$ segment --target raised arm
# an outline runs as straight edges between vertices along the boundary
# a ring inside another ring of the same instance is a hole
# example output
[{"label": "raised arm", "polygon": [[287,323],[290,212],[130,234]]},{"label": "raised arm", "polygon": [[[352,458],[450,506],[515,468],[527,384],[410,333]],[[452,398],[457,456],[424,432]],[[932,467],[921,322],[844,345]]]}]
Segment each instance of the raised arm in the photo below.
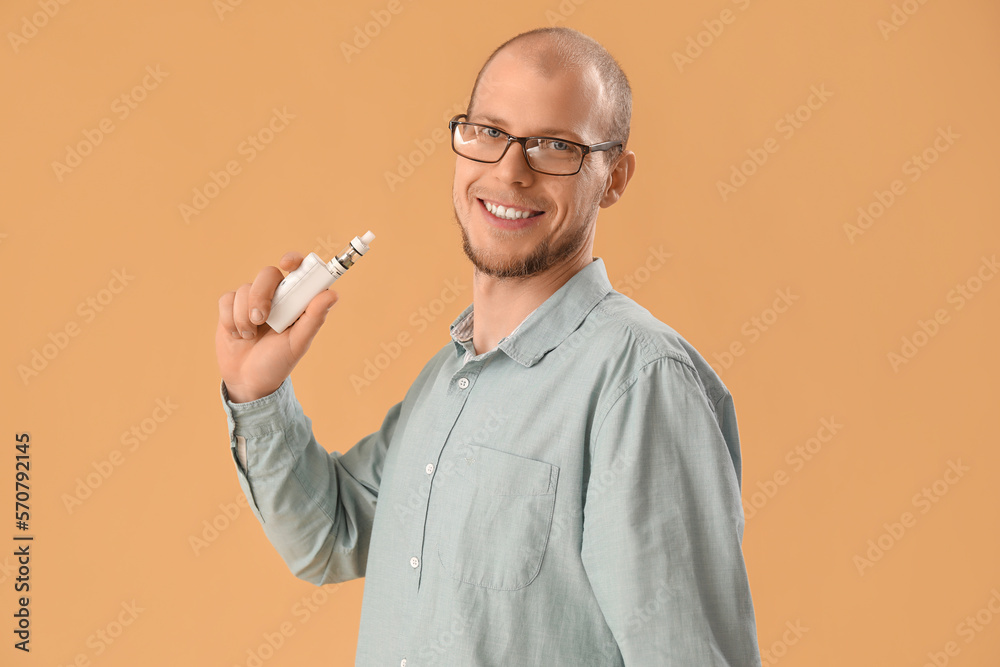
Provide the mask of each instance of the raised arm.
[{"label": "raised arm", "polygon": [[[241,486],[267,536],[296,576],[318,585],[364,576],[371,527],[385,453],[400,407],[391,409],[381,429],[359,442],[348,454],[328,453],[315,439],[312,428],[292,390],[290,373],[307,351],[338,297],[329,289],[316,295],[298,320],[278,334],[266,324],[273,295],[283,276],[278,267],[268,266],[260,270],[254,281],[220,296],[215,345],[221,380],[220,393],[227,415],[231,448]],[[280,261],[281,268],[290,272],[299,266],[304,256],[290,251]]]}]

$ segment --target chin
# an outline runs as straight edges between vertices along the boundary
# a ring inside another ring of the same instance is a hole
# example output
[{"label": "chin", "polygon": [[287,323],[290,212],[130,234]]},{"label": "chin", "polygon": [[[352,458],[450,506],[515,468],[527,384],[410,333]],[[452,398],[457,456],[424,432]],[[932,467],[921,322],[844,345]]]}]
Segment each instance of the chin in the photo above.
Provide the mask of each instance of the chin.
[{"label": "chin", "polygon": [[473,243],[463,229],[463,251],[479,273],[500,279],[525,278],[545,270],[551,266],[555,257],[551,252],[549,242],[545,240],[521,252],[511,252],[506,249],[494,249]]}]

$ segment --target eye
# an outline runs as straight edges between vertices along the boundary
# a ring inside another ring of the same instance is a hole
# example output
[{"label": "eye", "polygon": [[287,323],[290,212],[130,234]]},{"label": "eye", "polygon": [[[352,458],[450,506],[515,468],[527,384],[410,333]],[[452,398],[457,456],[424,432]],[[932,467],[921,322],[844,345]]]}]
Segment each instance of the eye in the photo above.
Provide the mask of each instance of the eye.
[{"label": "eye", "polygon": [[485,134],[488,138],[495,139],[501,138],[503,134],[502,132],[493,128],[486,127],[482,129]]},{"label": "eye", "polygon": [[573,150],[574,147],[566,142],[554,139],[548,139],[540,142],[540,147],[546,150],[556,152],[565,152]]}]

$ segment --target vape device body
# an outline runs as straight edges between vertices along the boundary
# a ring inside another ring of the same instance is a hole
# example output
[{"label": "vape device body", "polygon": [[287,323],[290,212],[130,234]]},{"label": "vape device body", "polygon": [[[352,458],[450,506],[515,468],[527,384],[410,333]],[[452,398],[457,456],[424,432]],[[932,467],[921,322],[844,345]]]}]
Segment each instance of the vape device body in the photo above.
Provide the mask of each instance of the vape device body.
[{"label": "vape device body", "polygon": [[305,310],[312,298],[329,287],[353,265],[358,257],[362,256],[370,249],[369,245],[376,236],[369,230],[362,237],[355,237],[344,251],[328,263],[324,262],[316,253],[311,253],[304,258],[300,266],[286,276],[275,290],[269,315],[266,322],[275,332],[280,333],[298,319]]}]

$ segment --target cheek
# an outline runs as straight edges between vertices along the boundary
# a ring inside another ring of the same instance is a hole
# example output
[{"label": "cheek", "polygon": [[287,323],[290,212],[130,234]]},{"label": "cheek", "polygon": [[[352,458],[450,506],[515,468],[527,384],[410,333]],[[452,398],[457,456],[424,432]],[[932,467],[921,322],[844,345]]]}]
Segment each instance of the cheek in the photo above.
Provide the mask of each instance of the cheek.
[{"label": "cheek", "polygon": [[588,209],[595,207],[603,196],[603,189],[604,181],[599,178],[599,174],[589,173],[585,179],[581,179],[580,187],[576,194],[575,205],[579,210]]},{"label": "cheek", "polygon": [[469,187],[475,180],[474,175],[470,173],[468,169],[456,166],[453,183],[453,197],[457,205],[463,202],[467,203],[469,199]]},{"label": "cheek", "polygon": [[585,208],[589,200],[589,189],[581,188],[575,193],[574,202],[574,207],[579,214],[584,207]]}]

